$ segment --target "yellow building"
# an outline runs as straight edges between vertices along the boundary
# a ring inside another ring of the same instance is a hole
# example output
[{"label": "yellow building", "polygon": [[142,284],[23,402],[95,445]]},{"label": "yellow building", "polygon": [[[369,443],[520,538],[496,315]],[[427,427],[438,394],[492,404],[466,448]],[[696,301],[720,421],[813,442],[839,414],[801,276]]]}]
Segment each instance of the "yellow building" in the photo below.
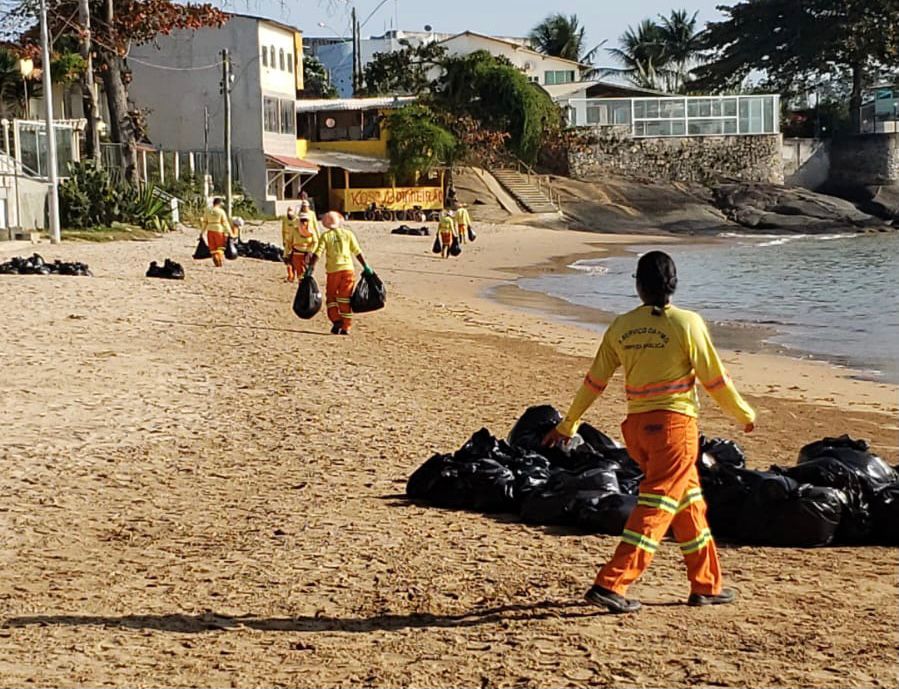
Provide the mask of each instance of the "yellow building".
[{"label": "yellow building", "polygon": [[389,173],[388,141],[389,137],[385,119],[389,111],[415,101],[410,97],[297,100],[297,132],[296,157],[319,167],[319,173],[303,187],[314,202],[319,213],[326,209],[338,210],[348,215],[362,213],[373,204],[396,211],[411,210],[416,206],[424,210],[436,210],[444,207],[443,173],[437,171],[414,187],[397,187]]}]

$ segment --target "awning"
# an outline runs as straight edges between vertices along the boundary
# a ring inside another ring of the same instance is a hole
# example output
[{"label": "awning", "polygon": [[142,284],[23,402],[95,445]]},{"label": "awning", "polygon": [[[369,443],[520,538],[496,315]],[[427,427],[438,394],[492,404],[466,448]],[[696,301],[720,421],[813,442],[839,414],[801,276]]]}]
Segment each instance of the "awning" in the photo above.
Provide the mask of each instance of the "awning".
[{"label": "awning", "polygon": [[317,174],[319,170],[318,166],[309,161],[293,157],[268,154],[265,156],[271,161],[276,163],[286,171],[304,175],[313,175]]},{"label": "awning", "polygon": [[341,99],[320,99],[296,100],[296,113],[304,113],[326,111],[356,111],[374,109],[394,109],[413,102],[417,99],[413,96],[390,96],[386,97],[353,98]]},{"label": "awning", "polygon": [[389,160],[385,159],[341,152],[311,149],[307,152],[305,160],[320,166],[341,168],[353,173],[383,173],[389,171]]}]

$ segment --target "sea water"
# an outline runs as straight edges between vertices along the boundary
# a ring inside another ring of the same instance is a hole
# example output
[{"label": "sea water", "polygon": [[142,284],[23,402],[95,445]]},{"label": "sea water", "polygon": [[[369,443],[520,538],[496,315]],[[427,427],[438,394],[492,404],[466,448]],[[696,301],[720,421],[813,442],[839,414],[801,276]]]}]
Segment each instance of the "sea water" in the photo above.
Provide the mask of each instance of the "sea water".
[{"label": "sea water", "polygon": [[[671,254],[677,264],[679,284],[674,303],[700,312],[708,322],[721,325],[765,327],[766,343],[806,356],[816,357],[865,371],[868,376],[899,383],[899,233],[859,234],[768,236],[721,235],[727,243],[654,247],[640,244],[631,248],[637,255],[657,247]],[[584,260],[572,264],[573,272],[522,279],[518,285],[524,289],[541,292],[580,305],[618,314],[638,306],[633,277],[637,256]]]}]

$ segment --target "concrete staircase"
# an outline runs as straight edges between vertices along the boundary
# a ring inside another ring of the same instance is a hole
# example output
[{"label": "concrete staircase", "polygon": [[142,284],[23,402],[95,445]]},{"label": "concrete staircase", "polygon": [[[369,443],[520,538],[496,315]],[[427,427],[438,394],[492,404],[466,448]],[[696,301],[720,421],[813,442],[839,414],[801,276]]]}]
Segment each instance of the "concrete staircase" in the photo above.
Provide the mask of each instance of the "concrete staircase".
[{"label": "concrete staircase", "polygon": [[541,183],[539,176],[525,174],[513,168],[498,168],[490,171],[495,178],[515,199],[525,210],[531,213],[558,213],[559,209],[547,193],[549,186],[545,183]]}]

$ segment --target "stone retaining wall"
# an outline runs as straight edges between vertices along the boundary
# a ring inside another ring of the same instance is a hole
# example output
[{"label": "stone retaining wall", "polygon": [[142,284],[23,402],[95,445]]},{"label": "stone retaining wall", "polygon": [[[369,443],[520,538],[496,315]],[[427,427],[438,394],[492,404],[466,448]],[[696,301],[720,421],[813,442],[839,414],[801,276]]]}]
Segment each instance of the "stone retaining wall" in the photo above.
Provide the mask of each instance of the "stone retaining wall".
[{"label": "stone retaining wall", "polygon": [[830,182],[838,185],[859,186],[899,185],[899,134],[891,133],[851,136],[834,140],[831,144],[830,163]]},{"label": "stone retaining wall", "polygon": [[585,131],[568,150],[568,161],[571,177],[586,178],[609,175],[640,179],[710,183],[725,179],[782,184],[784,180],[781,134],[763,135],[633,138],[620,132],[599,129]]}]

